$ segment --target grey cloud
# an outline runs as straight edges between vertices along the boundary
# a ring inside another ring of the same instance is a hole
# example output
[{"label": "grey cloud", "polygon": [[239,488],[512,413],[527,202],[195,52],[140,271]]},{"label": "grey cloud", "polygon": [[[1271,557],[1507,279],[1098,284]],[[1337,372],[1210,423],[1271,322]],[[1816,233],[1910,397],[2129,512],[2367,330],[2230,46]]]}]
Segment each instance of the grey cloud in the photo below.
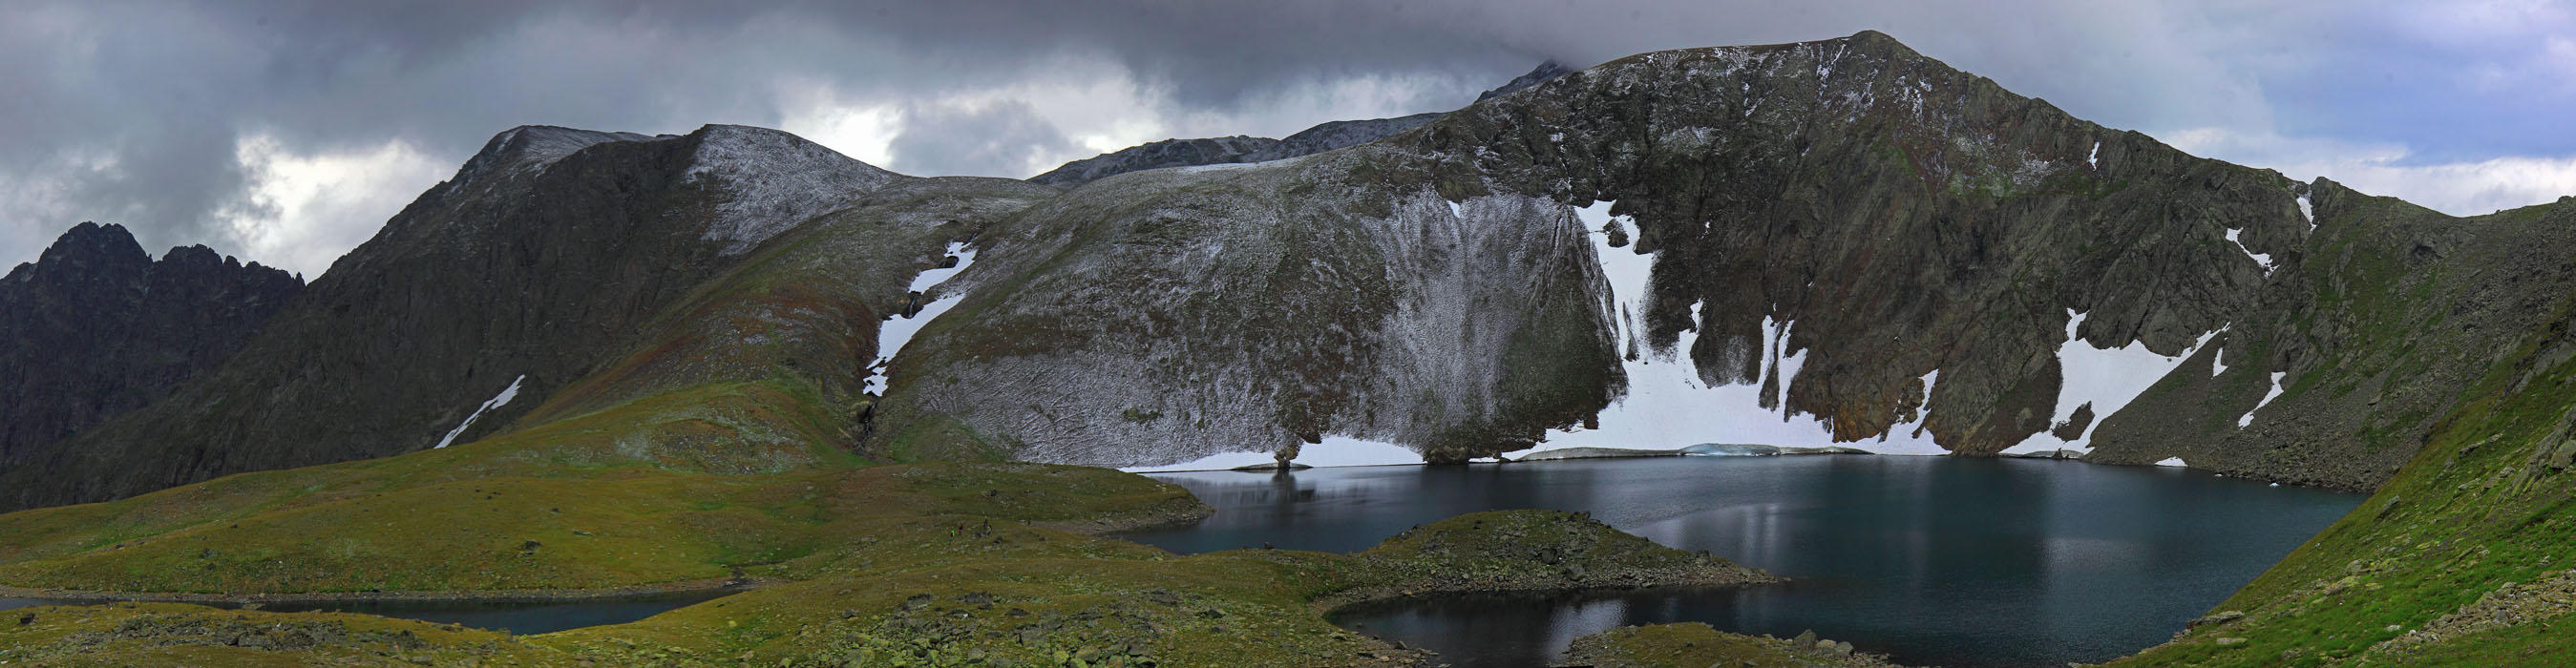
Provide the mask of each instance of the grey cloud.
[{"label": "grey cloud", "polygon": [[1023,101],[994,103],[981,108],[961,108],[945,105],[909,105],[903,112],[902,132],[891,143],[894,160],[904,170],[924,174],[988,174],[1026,177],[1045,168],[1032,169],[1033,160],[1074,149],[1074,144],[1043,118],[1039,110]]}]

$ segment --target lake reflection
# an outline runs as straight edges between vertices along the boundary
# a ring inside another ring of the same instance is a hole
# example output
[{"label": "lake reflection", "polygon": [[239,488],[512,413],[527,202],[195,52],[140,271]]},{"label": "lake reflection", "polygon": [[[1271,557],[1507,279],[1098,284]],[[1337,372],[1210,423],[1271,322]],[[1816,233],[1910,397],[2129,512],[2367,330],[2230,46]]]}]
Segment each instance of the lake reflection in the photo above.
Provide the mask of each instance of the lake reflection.
[{"label": "lake reflection", "polygon": [[1544,666],[1574,637],[1621,625],[1700,620],[1726,630],[1787,636],[1809,629],[1918,666],[2053,666],[2112,658],[2158,643],[2354,506],[2362,496],[2266,485],[2173,469],[2085,465],[2075,462],[1869,456],[1746,457],[1694,457],[1455,466],[1318,469],[1287,475],[1223,472],[1154,475],[1199,493],[1218,512],[1197,526],[1125,536],[1183,553],[1261,546],[1346,552],[1364,549],[1411,526],[1471,511],[1517,507],[1587,511],[1606,523],[1674,547],[1701,549],[1796,580],[1787,585],[1735,590],[1668,590],[1581,596],[1463,597],[1348,612],[1336,621],[1435,651],[1457,666]]}]

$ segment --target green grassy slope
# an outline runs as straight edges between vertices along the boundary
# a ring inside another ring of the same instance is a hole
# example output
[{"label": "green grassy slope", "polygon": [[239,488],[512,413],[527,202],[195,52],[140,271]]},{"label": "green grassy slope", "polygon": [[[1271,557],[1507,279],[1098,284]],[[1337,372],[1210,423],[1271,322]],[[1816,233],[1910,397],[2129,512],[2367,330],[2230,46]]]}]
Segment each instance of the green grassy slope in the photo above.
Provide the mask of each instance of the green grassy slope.
[{"label": "green grassy slope", "polygon": [[2498,358],[2452,410],[2441,416],[2413,459],[2368,501],[2214,610],[2217,616],[2169,642],[2113,666],[2555,665],[2576,650],[2576,627],[2564,626],[2573,594],[2568,567],[2576,560],[2576,479],[2569,474],[2571,420],[2576,420],[2576,341],[2568,338],[2576,307],[2563,294],[2551,296],[2545,325],[2528,334],[2517,347],[2497,352]]}]

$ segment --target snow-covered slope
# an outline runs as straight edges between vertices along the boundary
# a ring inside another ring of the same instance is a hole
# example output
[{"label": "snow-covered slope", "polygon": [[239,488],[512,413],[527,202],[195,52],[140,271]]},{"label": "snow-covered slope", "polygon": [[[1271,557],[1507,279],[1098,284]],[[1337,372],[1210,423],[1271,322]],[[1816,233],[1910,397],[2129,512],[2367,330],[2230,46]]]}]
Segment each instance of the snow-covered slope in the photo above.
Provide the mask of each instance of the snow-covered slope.
[{"label": "snow-covered slope", "polygon": [[896,175],[784,132],[747,126],[713,125],[700,130],[700,142],[686,176],[691,180],[714,182],[725,193],[717,207],[717,217],[706,226],[705,239],[724,242],[724,254],[741,254],[784,231],[833,210],[852,205],[858,196],[896,179]]}]

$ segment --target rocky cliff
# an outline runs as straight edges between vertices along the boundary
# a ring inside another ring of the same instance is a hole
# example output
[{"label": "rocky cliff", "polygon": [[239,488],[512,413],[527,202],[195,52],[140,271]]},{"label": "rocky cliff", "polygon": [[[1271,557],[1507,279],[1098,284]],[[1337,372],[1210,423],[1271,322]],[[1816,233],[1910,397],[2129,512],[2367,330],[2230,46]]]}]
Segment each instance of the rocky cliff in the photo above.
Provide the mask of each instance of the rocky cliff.
[{"label": "rocky cliff", "polygon": [[20,265],[0,279],[0,405],[8,405],[6,421],[0,421],[0,471],[9,470],[75,432],[158,399],[240,348],[303,284],[287,272],[222,256],[202,246],[173,248],[156,262],[122,226],[84,223],[64,233],[35,262]]}]

